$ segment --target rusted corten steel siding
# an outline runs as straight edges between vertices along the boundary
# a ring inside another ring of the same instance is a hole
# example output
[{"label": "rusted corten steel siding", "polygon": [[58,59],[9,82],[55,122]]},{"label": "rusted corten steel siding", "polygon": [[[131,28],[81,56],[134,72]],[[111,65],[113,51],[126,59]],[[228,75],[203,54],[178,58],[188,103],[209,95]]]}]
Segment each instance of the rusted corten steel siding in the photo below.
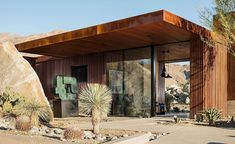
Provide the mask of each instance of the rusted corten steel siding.
[{"label": "rusted corten steel siding", "polygon": [[49,99],[54,99],[53,90],[54,84],[53,86],[53,81],[56,75],[62,75],[71,76],[71,68],[72,66],[76,66],[87,65],[88,77],[88,82],[93,83],[104,83],[106,82],[104,65],[103,61],[103,54],[94,54],[90,55],[61,59],[58,59],[46,61],[38,63],[37,62],[36,69],[37,73],[40,79],[46,95]]},{"label": "rusted corten steel siding", "polygon": [[191,41],[191,67],[190,71],[191,75],[190,86],[191,90],[190,97],[191,102],[190,109],[191,118],[198,112],[202,111],[203,109],[210,108],[216,108],[222,111],[224,117],[227,113],[227,94],[228,96],[227,87],[228,83],[227,60],[227,51],[223,50],[223,49],[218,47],[214,48],[207,47],[200,39],[196,39]]},{"label": "rusted corten steel siding", "polygon": [[[230,54],[228,56],[228,73],[229,71],[228,78],[229,82],[228,83],[228,100],[235,100],[235,91],[234,93],[235,87],[235,56],[234,56]],[[234,45],[234,49],[235,51],[235,47]]]}]

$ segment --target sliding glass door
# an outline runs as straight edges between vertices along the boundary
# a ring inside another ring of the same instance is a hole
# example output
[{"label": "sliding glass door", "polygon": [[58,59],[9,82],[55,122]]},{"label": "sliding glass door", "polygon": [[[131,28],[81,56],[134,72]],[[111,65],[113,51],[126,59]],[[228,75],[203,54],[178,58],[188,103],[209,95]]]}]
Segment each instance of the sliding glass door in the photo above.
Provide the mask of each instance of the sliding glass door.
[{"label": "sliding glass door", "polygon": [[145,47],[147,48],[142,48],[126,50],[121,51],[112,53],[108,53],[106,56],[107,63],[106,65],[107,70],[108,86],[112,89],[113,93],[113,102],[112,111],[113,115],[126,116],[143,116],[150,115],[151,105],[151,60],[150,47]]}]

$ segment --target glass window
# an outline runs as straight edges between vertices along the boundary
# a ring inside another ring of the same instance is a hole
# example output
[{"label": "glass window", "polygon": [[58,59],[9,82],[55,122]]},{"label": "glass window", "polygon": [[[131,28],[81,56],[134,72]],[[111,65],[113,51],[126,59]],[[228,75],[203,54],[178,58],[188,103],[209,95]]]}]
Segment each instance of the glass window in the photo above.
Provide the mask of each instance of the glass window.
[{"label": "glass window", "polygon": [[113,93],[113,107],[112,109],[113,115],[136,116],[142,115],[143,116],[150,115],[151,103],[151,60],[150,47],[145,47],[147,48],[142,48],[126,50],[114,53],[107,54],[105,59],[108,59],[106,67],[107,66],[108,85],[112,89]]}]

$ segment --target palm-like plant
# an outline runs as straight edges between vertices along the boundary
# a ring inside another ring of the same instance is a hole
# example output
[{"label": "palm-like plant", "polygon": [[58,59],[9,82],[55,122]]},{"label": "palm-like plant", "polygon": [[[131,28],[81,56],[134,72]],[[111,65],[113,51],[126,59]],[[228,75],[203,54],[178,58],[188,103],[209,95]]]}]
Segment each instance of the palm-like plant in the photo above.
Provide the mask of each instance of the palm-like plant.
[{"label": "palm-like plant", "polygon": [[51,111],[51,109],[47,106],[43,105],[39,102],[35,100],[29,100],[31,101],[27,101],[24,103],[15,107],[15,113],[19,115],[25,115],[29,117],[32,125],[38,126],[40,121],[45,122],[49,122],[52,118],[53,117]]},{"label": "palm-like plant", "polygon": [[97,134],[99,133],[99,126],[102,119],[104,115],[107,115],[110,111],[111,104],[112,100],[112,93],[110,89],[105,85],[95,84],[87,84],[87,85],[81,88],[79,95],[79,101],[80,99],[79,106],[81,111],[80,112],[84,114],[90,115],[91,113],[92,118],[93,132]]}]

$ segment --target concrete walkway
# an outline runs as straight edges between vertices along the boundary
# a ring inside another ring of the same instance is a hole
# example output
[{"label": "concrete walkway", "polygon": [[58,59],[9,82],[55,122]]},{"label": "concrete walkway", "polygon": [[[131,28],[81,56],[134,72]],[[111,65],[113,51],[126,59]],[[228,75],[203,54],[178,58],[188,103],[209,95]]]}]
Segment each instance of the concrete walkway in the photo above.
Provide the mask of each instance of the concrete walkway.
[{"label": "concrete walkway", "polygon": [[[149,143],[150,144],[183,144],[235,144],[235,128],[218,128],[206,126],[198,126],[189,124],[187,125],[180,125],[176,124],[170,125],[156,124],[156,121],[167,119],[168,118],[151,118],[149,119],[135,119],[118,121],[102,123],[101,126],[103,128],[113,129],[117,129],[134,130],[139,131],[154,132],[169,133],[171,134],[169,134]],[[81,126],[83,128],[91,128],[91,125],[83,123]]]},{"label": "concrete walkway", "polygon": [[178,144],[235,144],[235,129],[228,129],[218,128],[198,126],[190,126],[188,127],[183,127],[167,135],[168,136],[161,137],[158,139],[154,141],[147,143],[150,144],[173,144],[171,143]]}]

